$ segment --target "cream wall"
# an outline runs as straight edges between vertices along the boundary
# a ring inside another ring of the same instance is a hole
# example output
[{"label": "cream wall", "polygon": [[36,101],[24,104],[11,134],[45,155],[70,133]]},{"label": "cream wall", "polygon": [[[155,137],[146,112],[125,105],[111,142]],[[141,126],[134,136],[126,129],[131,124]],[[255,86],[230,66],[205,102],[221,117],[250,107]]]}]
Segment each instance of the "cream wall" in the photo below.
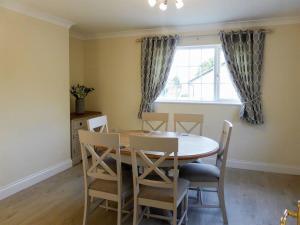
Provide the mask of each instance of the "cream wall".
[{"label": "cream wall", "polygon": [[[69,48],[70,56],[70,86],[84,83],[84,41],[73,37],[70,37],[69,46],[70,44],[70,50]],[[72,96],[70,96],[71,108],[71,112],[74,112],[75,106],[75,98]]]},{"label": "cream wall", "polygon": [[85,62],[85,83],[89,86],[93,87],[96,89],[94,93],[87,97],[87,109],[99,110],[105,114],[108,114],[110,123],[110,128],[119,128],[134,129],[139,127],[139,120],[137,120],[137,115],[140,98],[140,46],[135,42],[135,38],[119,38],[117,39],[109,39],[86,41],[85,46],[86,59]]},{"label": "cream wall", "polygon": [[[296,172],[300,174],[300,136],[299,121],[300,105],[299,100],[300,70],[300,25],[286,25],[269,27],[273,32],[267,35],[265,54],[265,65],[263,79],[263,95],[265,118],[266,123],[262,126],[252,126],[239,120],[239,106],[229,105],[185,104],[176,104],[156,103],[157,112],[168,112],[203,113],[205,117],[205,126],[204,131],[205,135],[218,139],[223,119],[231,120],[234,124],[234,128],[229,157],[232,165],[237,167],[254,168],[276,171]],[[85,41],[85,84],[96,88],[96,92],[87,99],[87,107],[92,110],[99,110],[108,115],[111,128],[122,129],[135,129],[140,128],[140,122],[137,118],[137,114],[140,100],[140,44],[135,42],[137,37],[119,37]],[[198,39],[184,39],[185,44],[215,44],[219,42],[217,37],[207,37]],[[218,33],[211,30],[206,33]]]},{"label": "cream wall", "polygon": [[0,153],[0,189],[20,179],[53,166],[69,161],[70,157],[70,151],[69,96],[68,92],[69,84],[69,34],[68,29],[10,11],[0,7],[0,100],[1,106],[0,115],[0,138],[1,142]]}]

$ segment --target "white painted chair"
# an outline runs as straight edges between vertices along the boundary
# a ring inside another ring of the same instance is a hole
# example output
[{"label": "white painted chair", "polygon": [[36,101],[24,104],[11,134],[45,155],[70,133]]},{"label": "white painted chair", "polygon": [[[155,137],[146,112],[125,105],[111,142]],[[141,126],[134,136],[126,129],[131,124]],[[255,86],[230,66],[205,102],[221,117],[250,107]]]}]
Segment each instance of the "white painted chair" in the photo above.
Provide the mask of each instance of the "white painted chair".
[{"label": "white painted chair", "polygon": [[[108,120],[106,115],[97,117],[87,120],[87,126],[89,131],[94,132],[105,133],[109,133],[108,126]],[[116,164],[115,160],[111,157],[106,157],[105,160],[105,162],[111,166],[116,168]],[[89,153],[88,156],[90,155]]]},{"label": "white painted chair", "polygon": [[103,116],[97,117],[87,120],[87,124],[88,130],[92,131],[96,131],[97,128],[98,130],[98,132],[102,133],[107,132],[105,133],[109,133],[108,124],[107,116],[105,115]]},{"label": "white painted chair", "polygon": [[[89,131],[94,132],[105,133],[109,133],[108,126],[108,120],[106,115],[97,117],[87,120],[87,126]],[[105,160],[107,164],[108,164],[111,166],[116,166],[116,163],[114,159],[110,157],[107,157]],[[89,153],[88,156],[90,155]]]},{"label": "white painted chair", "polygon": [[[152,131],[157,131],[163,126],[165,126],[165,131],[169,130],[168,129],[168,124],[169,114],[167,113],[155,113],[143,112],[142,115],[142,129],[143,131],[145,127],[145,123],[151,130]],[[153,125],[153,122],[158,122],[160,123],[156,126]]]},{"label": "white painted chair", "polygon": [[[171,138],[136,136],[130,136],[130,146],[131,150],[134,192],[134,208],[133,225],[139,224],[145,214],[150,217],[172,221],[172,225],[180,225],[183,221],[187,222],[188,196],[189,181],[182,179],[178,179],[178,159],[177,155],[178,151],[178,138]],[[163,170],[159,168],[160,164],[164,162],[172,153],[173,155],[173,170],[174,172],[173,177],[166,176]],[[158,208],[173,211],[173,216],[171,217],[156,215],[150,213],[149,207]],[[158,159],[154,162],[148,158],[144,151],[150,151],[158,153]],[[182,202],[182,209],[183,207],[181,218],[177,220],[177,208]],[[138,171],[138,165],[144,165],[144,170],[140,175]],[[139,212],[139,206],[144,206],[145,208],[141,214]]]},{"label": "white painted chair", "polygon": [[[174,130],[176,133],[177,129],[177,125],[179,125],[182,129],[184,132],[189,134],[195,130],[198,126],[199,130],[197,131],[197,135],[198,133],[201,137],[203,134],[203,128],[204,116],[201,114],[180,114],[176,113],[175,115],[174,113]],[[191,128],[187,128],[187,126],[183,123],[192,123],[192,127]]]},{"label": "white painted chair", "polygon": [[[122,219],[122,213],[126,213],[129,215],[130,212],[124,209],[129,205],[124,201],[132,196],[132,182],[130,174],[122,174],[120,154],[120,139],[119,134],[105,134],[82,130],[79,130],[79,140],[80,140],[83,165],[84,183],[85,197],[84,212],[83,225],[87,225],[88,217],[92,202],[92,198],[101,199],[101,203],[96,207],[102,207],[108,209],[117,211],[117,225],[121,225]],[[114,155],[116,165],[113,169],[105,162],[105,158],[110,155]],[[103,205],[104,201],[102,200],[109,200],[117,203],[117,208],[112,208],[107,205]],[[103,154],[100,156],[94,151],[94,146],[102,146],[103,150]],[[93,159],[92,161],[88,161],[88,153],[90,153]]]},{"label": "white painted chair", "polygon": [[[189,180],[191,189],[200,189],[200,207],[209,208],[221,208],[223,217],[224,224],[228,224],[228,221],[226,211],[224,195],[224,183],[226,164],[229,145],[232,129],[233,125],[228,121],[224,121],[224,123],[220,140],[220,148],[217,157],[215,165],[206,164],[202,163],[189,163],[185,165],[180,168],[180,177]],[[219,205],[204,205],[202,199],[201,194],[206,191],[207,192],[217,192],[219,199]]]}]

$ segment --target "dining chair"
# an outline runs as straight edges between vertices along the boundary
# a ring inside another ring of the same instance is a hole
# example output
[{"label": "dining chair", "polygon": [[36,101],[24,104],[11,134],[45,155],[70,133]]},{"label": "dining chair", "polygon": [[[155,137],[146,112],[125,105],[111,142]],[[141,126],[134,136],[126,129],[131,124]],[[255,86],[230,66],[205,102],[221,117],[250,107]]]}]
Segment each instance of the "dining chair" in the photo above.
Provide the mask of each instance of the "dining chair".
[{"label": "dining chair", "polygon": [[93,131],[97,131],[101,133],[105,132],[108,133],[109,133],[108,124],[107,116],[105,115],[103,116],[97,117],[87,120],[87,124],[88,130]]},{"label": "dining chair", "polygon": [[[143,131],[146,123],[150,129],[153,131],[157,131],[163,126],[165,126],[165,131],[169,130],[168,129],[168,124],[169,114],[167,113],[157,113],[147,112],[143,112],[142,115],[142,129]],[[156,126],[153,125],[154,122],[158,122],[160,123]]]},{"label": "dining chair", "polygon": [[[87,120],[87,126],[89,131],[103,133],[109,133],[108,124],[108,120],[106,115],[98,117],[97,117]],[[112,158],[107,156],[105,159],[106,164],[108,164],[112,167],[114,167],[116,166],[115,159]],[[125,164],[122,163],[122,170],[131,170],[131,168],[129,165]]]},{"label": "dining chair", "polygon": [[[177,132],[177,125],[179,125],[182,129],[184,132],[189,134],[193,132],[198,126],[199,130],[197,130],[197,134],[201,136],[203,135],[203,131],[204,115],[202,114],[180,114],[176,113],[175,115],[174,113],[174,131]],[[195,163],[202,163],[202,159],[198,159],[193,162]],[[185,124],[187,123],[192,124],[192,127],[188,128]]]},{"label": "dining chair", "polygon": [[[91,209],[92,198],[101,199],[101,203],[97,206],[107,209],[117,211],[117,225],[121,225],[122,219],[122,213],[126,213],[128,218],[130,211],[124,209],[128,206],[130,201],[125,201],[132,196],[132,182],[130,173],[125,173],[121,170],[120,141],[119,134],[107,134],[99,133],[83,130],[78,130],[83,163],[84,187],[85,196],[84,205],[84,210],[83,225],[87,225],[89,212]],[[113,169],[105,162],[105,158],[110,155],[114,155],[116,165]],[[117,208],[110,207],[107,205],[103,205],[104,200],[112,201],[117,203]],[[94,149],[94,146],[101,146],[103,149],[103,153],[100,157]],[[94,160],[88,161],[88,154],[89,152]],[[124,217],[123,220],[127,218]]]},{"label": "dining chair", "polygon": [[[200,188],[200,207],[209,208],[221,208],[223,219],[224,224],[228,224],[224,195],[224,182],[227,157],[231,133],[233,125],[228,121],[224,121],[222,132],[219,144],[219,150],[217,154],[216,161],[215,165],[200,163],[190,163],[183,165],[180,169],[180,177],[186,179],[190,181],[190,189],[196,190]],[[203,204],[202,197],[201,198],[202,192],[217,192],[219,200],[219,205],[207,205]]]},{"label": "dining chair", "polygon": [[[188,197],[188,193],[189,181],[182,179],[178,179],[178,138],[148,137],[150,136],[130,136],[130,144],[132,160],[134,199],[134,208],[133,225],[138,225],[145,215],[148,217],[172,221],[172,225],[178,225],[182,224],[185,218],[185,224],[187,221]],[[173,177],[168,177],[159,166],[171,155],[173,162],[173,168],[174,172]],[[151,214],[149,208],[151,207],[172,211],[173,213],[172,217]],[[157,159],[153,161],[145,154],[145,151],[150,151],[157,155]],[[182,212],[179,219],[177,219],[177,208],[182,203]],[[142,173],[139,174],[138,169],[138,165],[143,165],[144,169]],[[139,216],[139,206],[144,206],[144,209]]]},{"label": "dining chair", "polygon": [[[87,126],[89,131],[94,132],[105,133],[109,133],[108,126],[108,120],[106,115],[102,116],[101,116],[89,119],[88,121],[87,119]],[[116,164],[115,160],[111,157],[106,157],[105,159],[105,163],[112,167],[114,167],[116,170]],[[91,159],[94,160],[94,158]],[[89,153],[88,156],[90,155]]]},{"label": "dining chair", "polygon": [[[197,135],[198,133],[201,137],[203,134],[203,129],[204,115],[202,114],[180,114],[176,113],[175,115],[174,113],[174,130],[176,133],[177,129],[177,125],[179,125],[182,129],[184,132],[189,134],[194,131],[198,126],[199,130],[197,130]],[[192,127],[188,128],[185,124],[188,123],[192,123]]]}]

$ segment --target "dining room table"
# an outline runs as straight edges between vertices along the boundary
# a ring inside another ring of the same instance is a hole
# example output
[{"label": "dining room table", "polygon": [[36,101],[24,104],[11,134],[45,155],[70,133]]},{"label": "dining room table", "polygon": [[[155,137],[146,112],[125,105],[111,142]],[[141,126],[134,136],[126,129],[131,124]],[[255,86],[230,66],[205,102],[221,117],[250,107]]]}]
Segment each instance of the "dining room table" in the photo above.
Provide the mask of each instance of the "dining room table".
[{"label": "dining room table", "polygon": [[[120,134],[120,143],[121,161],[127,164],[131,164],[131,151],[129,145],[129,137],[132,135],[146,136],[157,137],[174,137],[178,138],[178,165],[180,166],[185,164],[196,160],[214,155],[218,152],[219,148],[219,144],[214,140],[210,138],[193,134],[182,133],[178,132],[152,131],[138,130],[124,130],[126,131],[115,132]],[[161,157],[160,153],[153,151],[144,151],[148,158],[154,161]],[[172,167],[173,163],[174,155],[170,154],[166,159],[159,167]]]}]

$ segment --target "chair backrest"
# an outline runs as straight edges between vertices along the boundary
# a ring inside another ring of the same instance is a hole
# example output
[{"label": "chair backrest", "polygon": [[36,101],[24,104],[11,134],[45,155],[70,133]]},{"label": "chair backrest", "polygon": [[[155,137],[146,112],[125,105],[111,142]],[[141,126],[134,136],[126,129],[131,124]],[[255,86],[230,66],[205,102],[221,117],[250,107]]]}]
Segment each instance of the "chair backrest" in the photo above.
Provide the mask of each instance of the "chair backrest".
[{"label": "chair backrest", "polygon": [[[185,132],[189,134],[198,127],[199,127],[199,135],[203,135],[203,126],[204,116],[201,114],[174,114],[174,130],[176,133],[177,129],[177,125],[179,125]],[[192,127],[191,128],[187,128],[183,123],[192,123]]]},{"label": "chair backrest", "polygon": [[227,159],[228,152],[230,140],[232,129],[233,126],[231,122],[225,120],[223,124],[223,127],[220,139],[219,146],[219,151],[217,155],[216,164],[216,165],[220,170],[221,174],[220,176],[222,180],[224,177],[225,170]]},{"label": "chair backrest", "polygon": [[[130,136],[130,144],[132,160],[132,166],[134,185],[134,189],[135,193],[139,193],[139,185],[143,185],[147,186],[165,188],[174,190],[173,195],[176,200],[177,189],[178,171],[178,138],[151,137],[149,136]],[[173,164],[174,169],[173,178],[168,177],[161,168],[158,167],[171,155],[172,155],[174,159]],[[158,155],[158,157],[156,161],[151,160],[147,155],[145,151],[150,151]],[[140,163],[144,165],[144,170],[141,175],[138,172],[138,158]]]},{"label": "chair backrest", "polygon": [[99,132],[102,133],[105,131],[107,133],[109,133],[108,128],[108,123],[107,116],[105,115],[103,116],[97,117],[87,120],[87,126],[89,131],[97,131],[94,129],[99,129]]},{"label": "chair backrest", "polygon": [[[150,127],[152,131],[156,131],[160,129],[164,124],[165,126],[165,131],[169,130],[168,129],[168,124],[169,114],[167,113],[157,113],[143,112],[142,115],[142,130],[144,130],[144,125],[146,124]],[[158,122],[160,123],[156,126],[153,126],[152,122]]]},{"label": "chair backrest", "polygon": [[[83,130],[78,130],[81,148],[83,167],[85,186],[87,188],[90,182],[95,179],[100,179],[105,180],[114,181],[118,182],[118,186],[121,187],[121,168],[120,145],[120,139],[119,134],[109,134],[89,131]],[[108,165],[105,161],[106,157],[110,157],[113,155],[116,161],[116,171]],[[102,155],[97,154],[95,150],[95,146],[101,148]],[[90,153],[92,157],[91,163],[89,163],[88,158],[88,153]]]}]

